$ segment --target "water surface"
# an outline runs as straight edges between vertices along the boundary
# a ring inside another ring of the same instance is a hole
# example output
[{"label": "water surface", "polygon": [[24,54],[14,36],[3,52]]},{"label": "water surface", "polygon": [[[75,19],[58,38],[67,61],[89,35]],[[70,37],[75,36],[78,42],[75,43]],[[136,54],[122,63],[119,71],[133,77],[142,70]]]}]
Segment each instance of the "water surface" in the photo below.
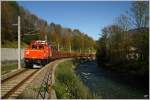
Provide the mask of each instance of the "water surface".
[{"label": "water surface", "polygon": [[107,99],[114,98],[112,99],[123,98],[135,98],[133,99],[140,98],[144,98],[145,93],[144,92],[139,86],[139,88],[135,86],[128,84],[126,84],[126,81],[122,78],[118,77],[118,75],[111,72],[107,70],[105,70],[99,67],[97,67],[96,61],[91,61],[93,62],[89,62],[81,64],[78,66],[77,66],[75,70],[77,75],[78,75],[85,84],[88,88],[89,87],[92,92],[98,97],[107,98]]}]

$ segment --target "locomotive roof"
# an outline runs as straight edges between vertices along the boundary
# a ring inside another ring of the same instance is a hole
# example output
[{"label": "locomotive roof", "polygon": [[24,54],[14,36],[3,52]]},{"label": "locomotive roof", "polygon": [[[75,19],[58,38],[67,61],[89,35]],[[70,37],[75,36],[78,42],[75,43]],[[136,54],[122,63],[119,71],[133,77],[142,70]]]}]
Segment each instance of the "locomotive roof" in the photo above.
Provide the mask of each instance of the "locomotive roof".
[{"label": "locomotive roof", "polygon": [[34,45],[43,44],[47,44],[47,42],[42,40],[35,40],[37,41],[32,41],[31,44],[36,44]]}]

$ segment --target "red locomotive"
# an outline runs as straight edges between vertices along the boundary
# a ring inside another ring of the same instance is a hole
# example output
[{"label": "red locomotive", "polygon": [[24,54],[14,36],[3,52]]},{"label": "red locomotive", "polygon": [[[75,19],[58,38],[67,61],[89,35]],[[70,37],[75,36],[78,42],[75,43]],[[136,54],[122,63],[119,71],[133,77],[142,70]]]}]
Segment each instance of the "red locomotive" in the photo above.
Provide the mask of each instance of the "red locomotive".
[{"label": "red locomotive", "polygon": [[32,41],[28,48],[26,50],[25,48],[24,55],[24,60],[26,67],[34,68],[38,67],[38,68],[43,66],[50,62],[52,60],[63,58],[74,57],[74,58],[79,57],[87,57],[85,56],[89,57],[88,54],[83,54],[75,52],[61,52],[57,49],[59,48],[56,48],[49,46],[47,42],[45,41],[39,40],[35,40],[37,41]]},{"label": "red locomotive", "polygon": [[27,49],[25,49],[24,55],[24,59],[26,67],[35,67],[43,65],[43,66],[49,62],[51,57],[52,57],[52,50],[51,48],[46,41],[38,40],[34,41],[33,40]]}]

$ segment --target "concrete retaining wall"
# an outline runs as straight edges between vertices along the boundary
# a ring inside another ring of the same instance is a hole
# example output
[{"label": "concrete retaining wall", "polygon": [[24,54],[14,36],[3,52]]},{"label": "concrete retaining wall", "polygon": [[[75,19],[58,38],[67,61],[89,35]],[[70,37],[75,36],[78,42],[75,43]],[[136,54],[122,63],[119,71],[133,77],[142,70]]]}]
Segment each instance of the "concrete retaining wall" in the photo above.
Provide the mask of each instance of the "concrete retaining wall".
[{"label": "concrete retaining wall", "polygon": [[[13,61],[18,59],[18,49],[16,48],[1,48],[1,59],[2,63],[4,61]],[[21,49],[21,59],[25,58],[24,57],[24,53],[23,55],[25,49]]]}]

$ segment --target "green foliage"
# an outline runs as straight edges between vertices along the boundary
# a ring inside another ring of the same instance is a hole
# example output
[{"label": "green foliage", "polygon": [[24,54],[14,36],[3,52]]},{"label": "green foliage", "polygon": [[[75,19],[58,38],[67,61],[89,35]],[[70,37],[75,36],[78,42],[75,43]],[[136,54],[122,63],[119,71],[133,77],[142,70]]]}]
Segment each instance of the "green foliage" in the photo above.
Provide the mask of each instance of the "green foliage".
[{"label": "green foliage", "polygon": [[[98,46],[97,53],[97,60],[99,65],[109,69],[115,70],[115,71],[131,75],[131,76],[142,77],[148,76],[148,72],[149,66],[148,67],[149,61],[149,30],[145,22],[145,21],[149,21],[145,19],[142,18],[147,15],[148,15],[147,8],[148,10],[146,2],[133,2],[131,13],[135,14],[134,15],[134,17],[132,16],[136,22],[136,28],[133,27],[135,27],[131,20],[125,15],[119,17],[117,21],[114,25],[111,25],[106,27],[102,30],[102,34],[100,38],[97,43],[97,48]],[[129,23],[132,23],[130,27],[129,28]],[[145,10],[146,11],[141,11],[141,9]]]},{"label": "green foliage", "polygon": [[56,91],[57,98],[60,99],[83,99],[92,98],[91,92],[89,90],[82,82],[79,78],[80,77],[76,76],[74,70],[73,72],[73,67],[74,65],[72,61],[66,61],[57,66],[55,76],[56,83],[55,83],[54,87]]},{"label": "green foliage", "polygon": [[40,40],[41,38],[40,39],[40,34],[36,34],[34,35],[27,35],[23,36],[23,40],[22,38],[23,42],[24,42],[28,44],[33,40]]},{"label": "green foliage", "polygon": [[12,24],[16,24],[17,23],[17,19],[19,14],[19,9],[18,4],[14,1],[8,1],[10,2],[6,1],[3,1],[1,5],[1,11],[3,12],[1,17],[2,25],[1,24],[2,28],[1,32],[2,34],[2,42],[6,40],[12,41],[13,40],[17,40],[17,27],[12,25]]},{"label": "green foliage", "polygon": [[86,34],[80,32],[79,30],[75,29],[76,30],[72,30],[69,28],[63,28],[62,26],[52,23],[50,25],[50,32],[46,35],[48,36],[48,40],[50,43],[53,42],[56,44],[60,43],[58,44],[60,44],[60,48],[63,50],[70,51],[68,50],[72,49],[72,51],[79,51],[81,50],[83,52],[87,52],[89,48],[90,49],[92,50],[90,51],[94,51],[96,43],[95,42],[92,38],[87,35],[84,35]]},{"label": "green foliage", "polygon": [[[1,46],[3,48],[18,48],[18,42],[16,41],[10,41],[6,40],[5,42],[4,40]],[[21,43],[21,48],[26,48],[28,45],[26,43],[22,42]]]},{"label": "green foliage", "polygon": [[1,69],[2,73],[2,74],[6,74],[6,73],[10,72],[10,71],[18,68],[17,64],[8,64],[6,65],[2,65]]},{"label": "green foliage", "polygon": [[[22,16],[21,17],[21,34],[24,42],[28,44],[29,44],[31,40],[36,40],[38,39],[45,40],[45,35],[47,35],[47,38],[48,42],[53,43],[52,45],[56,47],[58,43],[59,43],[61,51],[62,50],[67,51],[71,50],[73,51],[77,51],[88,52],[88,49],[92,49],[90,50],[93,51],[95,50],[95,42],[92,38],[88,36],[76,29],[74,30],[69,29],[71,28],[65,28],[58,24],[51,23],[50,25],[45,21],[39,18],[26,9],[18,5],[18,3],[14,1],[8,2],[3,1],[2,4],[2,44],[7,45],[5,44],[6,42],[4,41],[17,41],[17,26],[13,26],[12,24],[16,24],[18,15]],[[36,35],[37,31],[41,35]],[[35,34],[35,35],[29,35],[31,34]],[[27,34],[28,34],[28,36],[24,35]]]}]

